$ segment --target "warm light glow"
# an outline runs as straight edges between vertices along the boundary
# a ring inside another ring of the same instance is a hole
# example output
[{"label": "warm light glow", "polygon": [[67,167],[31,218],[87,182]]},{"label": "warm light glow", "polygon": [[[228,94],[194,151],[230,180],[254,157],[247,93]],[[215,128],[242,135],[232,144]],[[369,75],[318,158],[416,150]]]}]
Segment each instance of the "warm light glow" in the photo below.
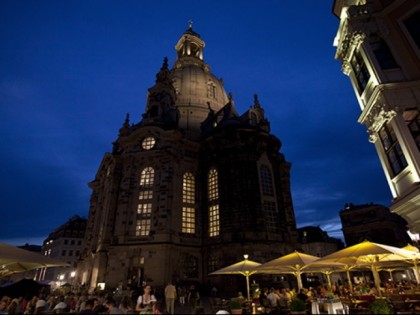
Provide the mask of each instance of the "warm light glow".
[{"label": "warm light glow", "polygon": [[74,278],[76,274],[75,270],[74,272],[73,270],[70,275],[72,279],[73,278]]},{"label": "warm light glow", "polygon": [[183,192],[182,223],[182,232],[185,233],[195,234],[195,179],[192,173],[184,173],[183,180]]},{"label": "warm light glow", "polygon": [[105,290],[105,283],[98,283],[97,286],[98,289],[101,290]]},{"label": "warm light glow", "polygon": [[59,277],[60,282],[61,281],[64,280],[64,274],[60,274]]},{"label": "warm light glow", "polygon": [[249,255],[248,257],[248,254],[245,254],[243,255],[244,259],[248,259]]}]

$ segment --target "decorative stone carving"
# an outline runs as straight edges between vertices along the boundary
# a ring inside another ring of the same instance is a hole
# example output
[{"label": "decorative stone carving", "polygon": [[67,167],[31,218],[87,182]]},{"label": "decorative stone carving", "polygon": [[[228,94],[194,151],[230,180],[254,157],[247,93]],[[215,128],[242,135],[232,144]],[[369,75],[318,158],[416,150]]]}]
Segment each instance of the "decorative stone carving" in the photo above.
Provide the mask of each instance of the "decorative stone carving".
[{"label": "decorative stone carving", "polygon": [[393,118],[398,113],[393,109],[391,109],[386,103],[384,104],[378,104],[371,109],[365,120],[365,125],[367,125],[369,134],[371,135],[375,135],[383,125],[385,123]]}]

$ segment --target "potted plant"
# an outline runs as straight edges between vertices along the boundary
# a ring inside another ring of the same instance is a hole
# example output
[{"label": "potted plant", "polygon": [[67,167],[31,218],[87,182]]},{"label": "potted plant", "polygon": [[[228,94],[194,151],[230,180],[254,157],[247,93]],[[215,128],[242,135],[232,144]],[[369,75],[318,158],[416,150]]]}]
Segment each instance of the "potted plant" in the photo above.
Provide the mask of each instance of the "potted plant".
[{"label": "potted plant", "polygon": [[371,314],[393,314],[393,311],[391,306],[386,300],[380,299],[372,302],[369,307],[369,310]]},{"label": "potted plant", "polygon": [[242,306],[240,302],[241,301],[235,300],[237,299],[232,299],[230,302],[230,306],[231,314],[242,314]]},{"label": "potted plant", "polygon": [[306,314],[306,303],[302,300],[298,298],[293,298],[290,303],[290,307],[289,305],[291,315],[292,314]]}]

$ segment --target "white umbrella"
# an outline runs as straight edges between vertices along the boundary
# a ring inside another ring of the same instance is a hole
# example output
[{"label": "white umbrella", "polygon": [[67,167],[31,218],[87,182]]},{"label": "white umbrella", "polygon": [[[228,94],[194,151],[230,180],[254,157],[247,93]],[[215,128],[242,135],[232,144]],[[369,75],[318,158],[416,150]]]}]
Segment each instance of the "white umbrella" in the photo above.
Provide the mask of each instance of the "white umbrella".
[{"label": "white umbrella", "polygon": [[401,260],[413,258],[415,254],[414,252],[391,246],[367,241],[365,241],[360,243],[343,249],[323,257],[318,261],[327,262],[340,262],[348,265],[349,268],[359,266],[369,266],[373,274],[375,285],[377,288],[379,295],[381,295],[380,286],[380,280],[378,272],[378,267],[380,262],[389,261],[395,261],[398,256]]},{"label": "white umbrella", "polygon": [[63,266],[69,266],[69,264],[64,262],[58,261],[50,258],[39,253],[33,252],[9,245],[4,243],[0,243],[0,277],[16,273],[34,269],[41,268]]},{"label": "white umbrella", "polygon": [[247,296],[248,300],[250,300],[250,291],[249,276],[257,272],[256,268],[261,265],[260,263],[249,260],[248,259],[248,255],[244,255],[244,260],[213,272],[208,275],[215,275],[236,274],[240,274],[246,276]]},{"label": "white umbrella", "polygon": [[319,259],[318,257],[295,251],[295,252],[285,255],[270,261],[262,265],[257,268],[259,273],[278,274],[282,274],[286,273],[292,274],[296,277],[299,290],[303,287],[302,284],[301,274],[304,272],[305,268],[307,268],[313,263]]}]

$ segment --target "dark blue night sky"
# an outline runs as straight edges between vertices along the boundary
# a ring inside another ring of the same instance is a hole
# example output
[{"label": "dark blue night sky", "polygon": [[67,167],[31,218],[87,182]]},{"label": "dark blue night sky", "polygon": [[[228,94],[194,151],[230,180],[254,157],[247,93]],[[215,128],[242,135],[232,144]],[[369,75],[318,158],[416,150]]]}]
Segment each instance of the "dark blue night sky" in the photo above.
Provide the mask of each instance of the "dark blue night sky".
[{"label": "dark blue night sky", "polygon": [[87,216],[90,192],[87,183],[93,180],[104,153],[110,150],[127,113],[131,115],[132,122],[138,122],[145,107],[147,89],[152,86],[165,55],[172,64],[176,58],[174,46],[187,27],[190,19],[194,21],[193,28],[206,42],[204,58],[215,75],[224,79],[226,91],[233,93],[238,112],[243,113],[253,102],[253,95],[257,94],[271,125],[272,131],[283,143],[281,150],[292,164],[291,179],[293,200],[298,226],[318,225],[332,236],[342,237],[339,212],[348,201],[356,204],[373,202],[389,206],[392,198],[373,145],[368,142],[366,128],[357,122],[360,110],[349,80],[340,70],[341,64],[334,59],[335,49],[332,44],[340,21],[332,14],[332,0],[269,1],[25,1],[0,1],[0,130],[2,139],[0,148],[1,200],[0,241],[18,245],[29,243],[41,244],[50,232],[74,215]]}]

